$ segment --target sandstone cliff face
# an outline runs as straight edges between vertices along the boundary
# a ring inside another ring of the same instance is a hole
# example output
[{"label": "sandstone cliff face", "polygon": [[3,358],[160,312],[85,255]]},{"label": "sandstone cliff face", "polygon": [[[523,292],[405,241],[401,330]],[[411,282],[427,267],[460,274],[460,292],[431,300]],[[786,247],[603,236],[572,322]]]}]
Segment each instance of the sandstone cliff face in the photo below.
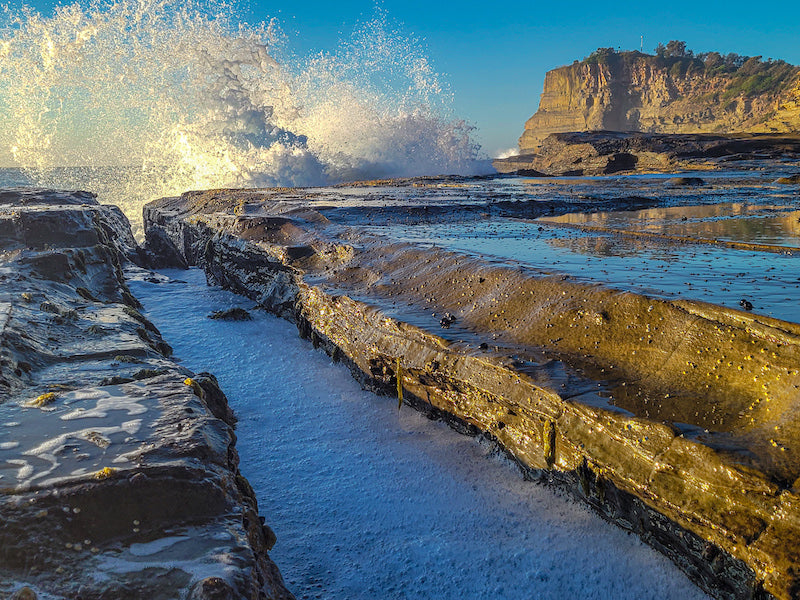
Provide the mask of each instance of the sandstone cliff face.
[{"label": "sandstone cliff face", "polygon": [[[755,132],[789,133],[800,130],[800,69],[794,67],[787,80],[768,91],[758,93],[738,91],[731,73],[709,74],[698,60],[683,59],[663,60],[636,52],[611,55],[611,59],[604,62],[577,61],[571,65],[555,69],[547,73],[538,111],[527,121],[518,145],[523,153],[538,150],[546,136],[552,133],[594,130],[633,131],[656,133],[710,133]],[[672,68],[682,60],[679,66],[692,65],[688,69]]]}]

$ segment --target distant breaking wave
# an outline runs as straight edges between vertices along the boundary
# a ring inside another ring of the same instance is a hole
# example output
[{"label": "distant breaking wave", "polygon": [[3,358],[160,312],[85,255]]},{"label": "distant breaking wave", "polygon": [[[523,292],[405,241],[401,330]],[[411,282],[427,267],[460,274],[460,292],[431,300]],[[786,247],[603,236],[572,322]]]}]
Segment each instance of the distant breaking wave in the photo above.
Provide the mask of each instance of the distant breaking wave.
[{"label": "distant breaking wave", "polygon": [[204,188],[320,185],[347,180],[432,174],[475,174],[480,150],[472,138],[473,127],[452,115],[450,96],[417,43],[394,30],[383,14],[360,26],[335,52],[292,58],[276,22],[245,24],[230,16],[230,7],[217,1],[129,0],[63,6],[47,19],[29,8],[5,9],[0,34],[0,159],[13,160],[39,185],[84,188],[99,192],[102,201],[117,203],[137,222],[143,202],[158,197]]}]

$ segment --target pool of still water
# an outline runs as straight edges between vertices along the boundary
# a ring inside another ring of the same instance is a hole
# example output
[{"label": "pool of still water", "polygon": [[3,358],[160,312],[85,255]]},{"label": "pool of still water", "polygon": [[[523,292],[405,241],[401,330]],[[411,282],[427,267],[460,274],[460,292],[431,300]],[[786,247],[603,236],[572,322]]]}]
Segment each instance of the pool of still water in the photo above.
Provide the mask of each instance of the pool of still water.
[{"label": "pool of still water", "polygon": [[706,598],[672,563],[636,538],[607,523],[583,507],[541,485],[523,481],[516,469],[490,446],[462,436],[404,406],[399,412],[395,401],[363,391],[343,367],[298,338],[294,325],[258,311],[249,322],[222,322],[205,318],[210,312],[234,306],[252,307],[248,300],[217,288],[207,288],[201,271],[165,272],[171,283],[132,282],[131,287],[186,367],[215,373],[239,419],[237,430],[241,469],[256,490],[261,512],[279,537],[271,554],[296,597],[336,600],[421,599],[624,599]]},{"label": "pool of still water", "polygon": [[567,215],[559,220],[526,221],[511,219],[422,224],[412,226],[398,225],[364,228],[371,232],[398,240],[438,246],[447,249],[486,257],[490,260],[524,265],[537,272],[566,274],[578,279],[667,299],[680,298],[699,300],[738,309],[743,298],[753,305],[753,312],[789,321],[800,321],[800,253],[765,252],[698,243],[673,243],[646,238],[624,237],[609,231],[587,231],[554,225],[550,223],[606,223],[609,228],[643,230],[642,218],[629,218],[612,213],[600,213],[607,216],[589,215],[582,219],[575,215]]}]

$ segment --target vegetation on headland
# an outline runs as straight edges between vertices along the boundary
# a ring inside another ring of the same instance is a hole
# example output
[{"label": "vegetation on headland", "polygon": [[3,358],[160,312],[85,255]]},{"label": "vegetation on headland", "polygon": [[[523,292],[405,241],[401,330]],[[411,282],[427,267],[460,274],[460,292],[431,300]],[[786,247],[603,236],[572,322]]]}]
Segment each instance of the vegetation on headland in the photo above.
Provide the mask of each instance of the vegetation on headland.
[{"label": "vegetation on headland", "polygon": [[618,51],[613,48],[599,48],[578,64],[597,64],[612,67],[621,66],[638,61],[644,61],[652,67],[667,70],[672,78],[679,79],[694,77],[718,77],[730,79],[722,95],[722,99],[729,99],[740,96],[750,97],[781,92],[792,82],[800,71],[800,67],[792,65],[782,60],[762,60],[761,56],[744,56],[733,53],[723,55],[717,52],[704,52],[695,54],[683,41],[673,40],[664,45],[660,42],[656,48],[654,56],[637,51]]}]

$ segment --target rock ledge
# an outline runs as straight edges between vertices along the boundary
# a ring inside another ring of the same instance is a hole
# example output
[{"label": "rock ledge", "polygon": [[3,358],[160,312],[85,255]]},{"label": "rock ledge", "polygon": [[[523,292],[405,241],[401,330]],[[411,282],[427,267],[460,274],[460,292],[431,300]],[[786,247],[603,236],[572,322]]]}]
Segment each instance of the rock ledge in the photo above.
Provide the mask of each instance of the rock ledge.
[{"label": "rock ledge", "polygon": [[202,265],[210,280],[258,301],[262,306],[295,322],[301,335],[345,363],[365,386],[396,396],[434,418],[442,418],[461,431],[494,439],[530,476],[562,484],[610,520],[634,532],[675,561],[694,581],[720,598],[795,598],[800,592],[800,552],[793,540],[800,538],[800,436],[795,419],[800,381],[800,325],[692,301],[665,301],[490,264],[458,254],[396,243],[332,223],[310,207],[282,201],[280,191],[215,190],[162,199],[144,207],[147,230],[162,229],[189,264]]},{"label": "rock ledge", "polygon": [[99,205],[91,194],[18,189],[0,192],[0,492],[0,598],[253,598],[292,599],[267,553],[275,541],[273,532],[261,522],[252,489],[239,472],[232,413],[213,375],[190,373],[168,358],[171,351],[128,290],[121,268],[137,251],[127,221],[117,208]]}]

